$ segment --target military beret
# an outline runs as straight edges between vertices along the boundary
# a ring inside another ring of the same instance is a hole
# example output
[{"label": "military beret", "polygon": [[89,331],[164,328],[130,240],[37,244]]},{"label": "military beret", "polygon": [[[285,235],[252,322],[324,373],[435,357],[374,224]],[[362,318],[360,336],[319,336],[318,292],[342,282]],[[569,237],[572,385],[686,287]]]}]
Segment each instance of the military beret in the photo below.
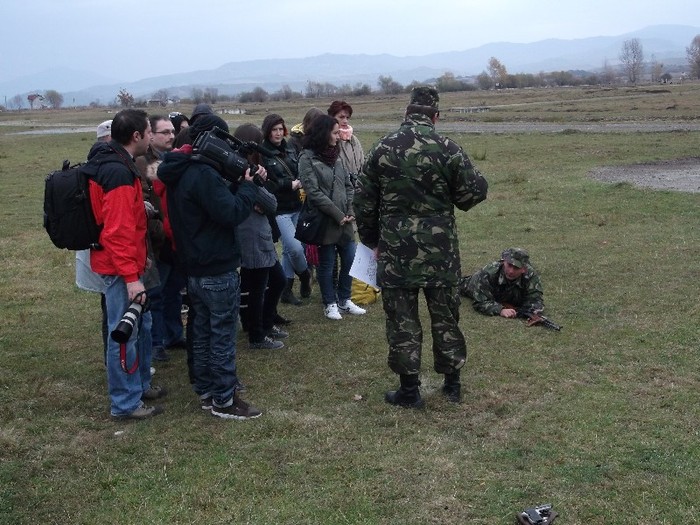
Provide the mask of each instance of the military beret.
[{"label": "military beret", "polygon": [[419,86],[414,88],[411,93],[410,105],[416,105],[438,108],[439,98],[438,92],[435,88],[427,86]]},{"label": "military beret", "polygon": [[528,253],[525,249],[512,247],[503,251],[502,255],[502,259],[512,265],[518,268],[521,268],[526,265],[529,261],[529,257]]}]

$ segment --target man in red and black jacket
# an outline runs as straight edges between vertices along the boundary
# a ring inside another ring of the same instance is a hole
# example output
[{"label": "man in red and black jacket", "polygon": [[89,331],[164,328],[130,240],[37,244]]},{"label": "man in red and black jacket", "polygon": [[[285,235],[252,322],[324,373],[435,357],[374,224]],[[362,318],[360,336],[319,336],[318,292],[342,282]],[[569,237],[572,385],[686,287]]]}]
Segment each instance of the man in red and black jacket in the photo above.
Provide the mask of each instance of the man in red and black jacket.
[{"label": "man in red and black jacket", "polygon": [[[90,258],[92,270],[101,276],[104,283],[109,333],[113,331],[132,302],[145,304],[146,299],[143,275],[147,266],[147,220],[139,174],[134,163],[134,157],[145,153],[151,141],[151,129],[146,112],[139,110],[127,109],[116,114],[112,122],[112,141],[96,144],[90,152],[90,197],[96,221],[102,228],[99,240],[100,249],[91,249]],[[109,338],[107,354],[107,374],[112,416],[116,418],[144,419],[162,412],[161,407],[147,406],[142,401],[156,399],[165,395],[164,389],[151,385],[150,312],[143,312],[127,343],[121,344]]]}]

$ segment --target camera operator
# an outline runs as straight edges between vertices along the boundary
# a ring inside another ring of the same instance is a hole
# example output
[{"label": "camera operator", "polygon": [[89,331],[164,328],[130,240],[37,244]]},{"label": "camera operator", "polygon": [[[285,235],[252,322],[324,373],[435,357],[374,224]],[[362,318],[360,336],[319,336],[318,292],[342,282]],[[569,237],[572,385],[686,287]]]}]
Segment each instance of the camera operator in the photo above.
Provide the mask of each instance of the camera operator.
[{"label": "camera operator", "polygon": [[[166,154],[157,175],[166,185],[169,216],[178,253],[188,277],[188,293],[194,314],[191,357],[192,361],[191,373],[194,391],[199,395],[201,408],[209,411],[214,416],[226,419],[248,419],[260,416],[261,412],[240,398],[236,367],[236,336],[240,297],[240,279],[238,271],[241,260],[241,253],[236,234],[236,227],[247,219],[253,209],[259,190],[248,168],[237,181],[229,186],[223,176],[231,180],[231,173],[224,173],[223,166],[216,168],[199,155],[192,155],[192,146],[187,145]],[[194,125],[201,133],[217,127],[228,133],[228,124],[216,115],[207,114],[199,117]],[[256,174],[265,181],[266,171],[260,167]]]}]

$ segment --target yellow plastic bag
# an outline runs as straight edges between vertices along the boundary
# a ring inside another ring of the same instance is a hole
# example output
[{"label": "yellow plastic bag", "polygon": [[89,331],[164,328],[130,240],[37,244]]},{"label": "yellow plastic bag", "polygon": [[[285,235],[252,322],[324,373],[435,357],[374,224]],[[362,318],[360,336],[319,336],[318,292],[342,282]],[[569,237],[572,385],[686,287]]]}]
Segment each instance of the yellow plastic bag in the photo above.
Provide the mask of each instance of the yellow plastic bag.
[{"label": "yellow plastic bag", "polygon": [[372,304],[376,302],[379,294],[380,290],[353,277],[351,292],[351,299],[355,304],[362,305]]}]

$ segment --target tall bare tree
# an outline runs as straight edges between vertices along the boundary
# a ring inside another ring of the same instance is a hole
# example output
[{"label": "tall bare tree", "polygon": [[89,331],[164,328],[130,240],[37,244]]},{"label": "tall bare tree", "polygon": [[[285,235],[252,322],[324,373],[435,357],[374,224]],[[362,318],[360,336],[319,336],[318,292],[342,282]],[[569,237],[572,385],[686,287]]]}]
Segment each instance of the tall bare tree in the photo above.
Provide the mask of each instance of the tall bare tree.
[{"label": "tall bare tree", "polygon": [[505,87],[506,85],[508,75],[506,67],[495,57],[491,57],[488,63],[488,72],[490,76],[495,87]]},{"label": "tall bare tree", "polygon": [[689,65],[691,77],[700,79],[700,34],[694,37],[690,45],[686,49],[687,57]]},{"label": "tall bare tree", "polygon": [[401,93],[403,90],[403,86],[399,83],[393,80],[392,76],[386,76],[380,75],[377,82],[381,92],[388,95]]},{"label": "tall bare tree", "polygon": [[152,97],[152,100],[156,100],[160,102],[161,102],[164,106],[167,101],[169,97],[169,94],[167,89],[165,89],[161,88],[153,93]]},{"label": "tall bare tree", "polygon": [[45,98],[53,108],[58,109],[63,105],[64,99],[62,94],[55,90],[47,90],[44,95]]},{"label": "tall bare tree", "polygon": [[116,98],[121,106],[126,108],[132,106],[134,102],[134,96],[125,89],[121,88],[118,93]]},{"label": "tall bare tree", "polygon": [[18,110],[22,108],[23,100],[21,95],[17,94],[10,99],[10,100],[8,104],[8,108],[12,109],[16,109]]},{"label": "tall bare tree", "polygon": [[624,41],[619,57],[629,82],[633,83],[637,83],[641,78],[644,57],[643,50],[640,40],[636,38]]},{"label": "tall bare tree", "polygon": [[650,68],[651,80],[654,84],[661,81],[661,76],[663,73],[663,69],[664,65],[656,59],[655,55],[652,54]]}]

